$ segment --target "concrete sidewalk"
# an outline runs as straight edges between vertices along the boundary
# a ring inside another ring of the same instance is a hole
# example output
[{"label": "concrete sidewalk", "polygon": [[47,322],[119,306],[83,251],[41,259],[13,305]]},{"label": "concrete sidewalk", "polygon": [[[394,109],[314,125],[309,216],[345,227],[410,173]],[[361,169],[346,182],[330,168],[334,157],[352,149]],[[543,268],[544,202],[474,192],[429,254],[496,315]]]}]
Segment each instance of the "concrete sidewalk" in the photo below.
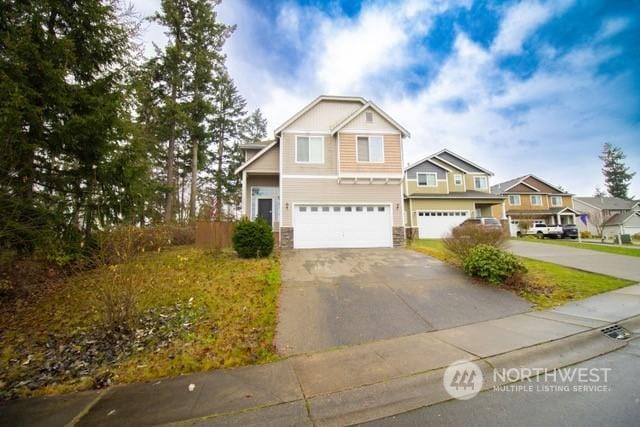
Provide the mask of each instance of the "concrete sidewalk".
[{"label": "concrete sidewalk", "polygon": [[493,388],[492,368],[513,367],[557,368],[577,363],[622,347],[627,343],[604,336],[599,329],[617,321],[636,333],[640,333],[640,284],[547,311],[522,314],[450,329],[385,340],[329,351],[292,357],[275,363],[178,377],[150,383],[118,386],[102,391],[17,401],[0,407],[0,425],[114,425],[123,426],[179,424],[218,425],[343,425],[369,421],[451,399],[442,385],[444,369],[455,360],[474,360],[485,373],[484,389]]},{"label": "concrete sidewalk", "polygon": [[576,248],[539,242],[528,242],[520,240],[510,240],[508,249],[515,254],[521,256],[587,271],[640,282],[640,258],[632,256],[620,255],[585,249]]}]

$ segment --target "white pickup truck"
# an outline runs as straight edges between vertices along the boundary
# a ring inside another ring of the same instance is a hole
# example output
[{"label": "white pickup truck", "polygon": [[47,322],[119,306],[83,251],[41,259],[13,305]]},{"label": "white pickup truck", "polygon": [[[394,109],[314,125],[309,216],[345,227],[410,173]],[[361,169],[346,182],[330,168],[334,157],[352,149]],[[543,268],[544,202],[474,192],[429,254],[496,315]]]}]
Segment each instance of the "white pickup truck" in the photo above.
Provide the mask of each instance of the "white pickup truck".
[{"label": "white pickup truck", "polygon": [[[546,237],[555,238],[561,238],[563,234],[563,230],[561,226],[548,226],[544,223],[534,223],[530,228],[526,230],[524,234],[529,235],[534,235],[541,239]],[[522,231],[519,230],[517,233],[518,238],[522,235]]]}]

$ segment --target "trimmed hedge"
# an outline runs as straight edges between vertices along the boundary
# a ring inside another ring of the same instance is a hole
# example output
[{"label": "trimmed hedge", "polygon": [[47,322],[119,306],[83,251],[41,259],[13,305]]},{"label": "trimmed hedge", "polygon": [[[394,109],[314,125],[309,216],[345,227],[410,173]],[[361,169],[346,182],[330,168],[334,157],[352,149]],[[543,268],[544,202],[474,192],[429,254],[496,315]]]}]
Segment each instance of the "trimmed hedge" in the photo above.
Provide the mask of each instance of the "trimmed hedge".
[{"label": "trimmed hedge", "polygon": [[254,258],[267,257],[272,253],[274,245],[274,239],[271,227],[267,223],[264,219],[258,217],[255,221],[251,221],[245,218],[239,221],[236,225],[232,239],[233,247],[240,257],[245,258]]}]

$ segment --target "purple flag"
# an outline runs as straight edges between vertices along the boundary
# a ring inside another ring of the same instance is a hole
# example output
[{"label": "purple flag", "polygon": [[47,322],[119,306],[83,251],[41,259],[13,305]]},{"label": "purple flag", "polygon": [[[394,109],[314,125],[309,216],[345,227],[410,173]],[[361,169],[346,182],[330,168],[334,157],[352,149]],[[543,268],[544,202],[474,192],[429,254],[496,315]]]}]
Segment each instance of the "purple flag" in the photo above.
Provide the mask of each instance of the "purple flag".
[{"label": "purple flag", "polygon": [[582,222],[586,227],[587,223],[588,214],[582,213],[584,214],[580,214],[579,217]]}]

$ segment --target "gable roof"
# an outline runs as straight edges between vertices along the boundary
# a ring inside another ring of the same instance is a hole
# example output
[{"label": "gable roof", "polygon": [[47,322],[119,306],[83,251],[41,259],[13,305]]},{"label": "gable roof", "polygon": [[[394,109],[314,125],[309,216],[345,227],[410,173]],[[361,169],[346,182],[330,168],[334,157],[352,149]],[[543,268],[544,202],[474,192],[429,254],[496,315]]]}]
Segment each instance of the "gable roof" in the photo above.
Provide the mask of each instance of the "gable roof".
[{"label": "gable roof", "polygon": [[632,200],[626,200],[621,198],[613,197],[576,197],[573,199],[598,209],[619,210],[623,210],[630,209],[634,206],[640,202]]},{"label": "gable roof", "polygon": [[403,137],[410,137],[410,133],[403,127],[397,122],[387,114],[374,103],[372,101],[368,101],[359,109],[347,117],[341,122],[339,123],[332,129],[331,134],[334,135],[341,130],[345,126],[353,120],[360,114],[370,108],[374,110],[397,129],[398,129]]},{"label": "gable roof", "polygon": [[537,191],[541,193],[546,193],[543,191],[541,191],[531,184],[526,182],[527,179],[532,178],[538,181],[548,187],[552,189],[557,191],[557,194],[562,194],[569,195],[569,193],[560,189],[554,185],[550,184],[547,182],[532,174],[529,174],[516,178],[491,186],[491,192],[498,194],[504,193],[517,185],[522,184]]},{"label": "gable roof", "polygon": [[628,211],[630,212],[620,213],[616,214],[611,217],[607,219],[603,225],[607,226],[618,225],[622,225],[630,219],[636,215],[640,218],[640,212],[634,211]]},{"label": "gable roof", "polygon": [[426,161],[436,165],[439,167],[451,172],[451,170],[439,163],[434,162],[433,159],[437,160],[454,168],[466,172],[461,166],[451,163],[439,157],[438,156],[445,152],[474,167],[492,176],[494,174],[488,170],[483,168],[478,165],[447,149],[444,149],[438,152],[427,156],[423,158],[418,161],[411,164],[404,168],[404,172]]},{"label": "gable roof", "polygon": [[359,102],[364,105],[368,103],[364,98],[360,97],[338,96],[320,95],[277,128],[276,128],[274,132],[276,136],[283,130],[306,113],[318,104],[323,101],[344,101]]},{"label": "gable roof", "polygon": [[277,139],[275,140],[274,140],[268,145],[263,148],[246,162],[236,169],[235,174],[237,174],[241,172],[247,167],[267,152],[278,143],[278,139]]},{"label": "gable roof", "polygon": [[474,172],[469,170],[464,169],[464,167],[457,164],[453,163],[442,156],[444,154],[446,154],[457,159],[463,163],[465,163],[469,166],[485,173],[493,177],[493,172],[480,166],[461,156],[455,153],[450,150],[446,148],[431,156],[439,160],[451,165],[456,168],[464,171],[465,172]]}]

